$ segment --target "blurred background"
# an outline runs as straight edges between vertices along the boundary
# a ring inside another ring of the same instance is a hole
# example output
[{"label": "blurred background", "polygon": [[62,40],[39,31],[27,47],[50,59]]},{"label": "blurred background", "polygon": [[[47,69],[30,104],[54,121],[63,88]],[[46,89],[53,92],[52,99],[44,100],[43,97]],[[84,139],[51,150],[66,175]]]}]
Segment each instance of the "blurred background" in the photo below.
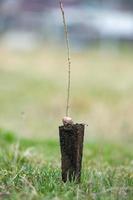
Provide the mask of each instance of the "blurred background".
[{"label": "blurred background", "polygon": [[[26,137],[39,137],[41,138],[58,137],[58,127],[61,123],[61,119],[65,115],[66,99],[67,77],[67,66],[66,47],[64,37],[64,31],[61,12],[59,6],[59,1],[45,0],[0,0],[0,127],[14,131],[18,135]],[[72,67],[71,106],[71,116],[75,122],[81,122],[87,124],[86,131],[86,139],[94,139],[98,138],[123,141],[133,141],[133,129],[132,117],[133,109],[133,69],[132,65],[133,61],[132,49],[133,45],[133,0],[63,0],[69,33],[71,52]]]}]

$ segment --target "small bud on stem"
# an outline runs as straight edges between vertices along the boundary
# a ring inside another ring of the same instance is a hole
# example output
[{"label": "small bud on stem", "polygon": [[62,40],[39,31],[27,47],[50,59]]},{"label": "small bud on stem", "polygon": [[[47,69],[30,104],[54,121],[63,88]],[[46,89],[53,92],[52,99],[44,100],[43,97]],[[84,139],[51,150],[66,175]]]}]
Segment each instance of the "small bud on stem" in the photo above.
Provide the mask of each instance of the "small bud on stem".
[{"label": "small bud on stem", "polygon": [[72,118],[66,116],[64,117],[63,117],[62,121],[64,126],[71,125],[73,125],[73,121]]}]

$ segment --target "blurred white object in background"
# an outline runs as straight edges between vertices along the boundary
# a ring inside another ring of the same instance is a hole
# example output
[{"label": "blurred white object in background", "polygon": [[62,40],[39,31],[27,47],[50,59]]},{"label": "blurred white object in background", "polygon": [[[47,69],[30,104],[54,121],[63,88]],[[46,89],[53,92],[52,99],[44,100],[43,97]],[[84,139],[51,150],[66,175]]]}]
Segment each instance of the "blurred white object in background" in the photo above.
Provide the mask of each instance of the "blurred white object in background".
[{"label": "blurred white object in background", "polygon": [[8,32],[4,35],[4,36],[2,40],[2,42],[4,45],[5,46],[9,49],[14,50],[20,50],[29,51],[35,49],[37,46],[38,48],[39,43],[38,39],[35,34],[31,32],[21,31],[10,31]]}]

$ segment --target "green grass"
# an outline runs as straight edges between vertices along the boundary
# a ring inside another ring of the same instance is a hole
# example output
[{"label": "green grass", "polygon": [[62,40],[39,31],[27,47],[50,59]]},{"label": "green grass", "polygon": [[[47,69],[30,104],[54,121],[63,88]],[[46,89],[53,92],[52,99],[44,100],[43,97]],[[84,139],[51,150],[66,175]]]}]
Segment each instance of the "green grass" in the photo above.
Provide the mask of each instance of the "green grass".
[{"label": "green grass", "polygon": [[[12,52],[0,46],[0,126],[5,129],[0,129],[0,199],[23,200],[39,200],[43,199],[64,200],[133,200],[133,149],[132,145],[133,137],[132,109],[133,95],[133,69],[132,65],[133,61],[133,57],[130,49],[125,50],[121,49],[118,53],[109,51],[103,53],[97,49],[83,52],[72,53],[72,75],[71,108],[71,115],[75,122],[82,122],[89,125],[86,129],[86,138],[84,148],[83,166],[81,183],[78,185],[75,183],[62,183],[61,179],[60,162],[60,150],[58,140],[58,127],[65,112],[67,68],[65,52],[61,49],[41,49],[34,52],[25,53],[19,52]],[[11,131],[3,131],[6,129],[13,130],[13,134]]]},{"label": "green grass", "polygon": [[23,139],[18,139],[11,131],[5,131],[1,129],[0,132],[0,199],[23,200],[39,200],[43,199],[50,200],[85,200],[132,200],[133,194],[133,147],[129,144],[112,144],[111,142],[99,141],[90,141],[89,143],[85,143],[84,148],[84,153],[82,175],[81,183],[79,185],[75,183],[62,183],[61,179],[60,162],[60,152],[58,140],[45,140]]}]

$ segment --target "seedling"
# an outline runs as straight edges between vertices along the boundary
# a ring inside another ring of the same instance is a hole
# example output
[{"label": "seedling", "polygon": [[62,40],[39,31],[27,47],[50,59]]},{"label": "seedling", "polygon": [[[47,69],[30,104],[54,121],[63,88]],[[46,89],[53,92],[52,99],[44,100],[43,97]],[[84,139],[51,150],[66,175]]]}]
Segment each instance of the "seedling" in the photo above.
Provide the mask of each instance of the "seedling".
[{"label": "seedling", "polygon": [[70,99],[71,79],[71,63],[70,50],[68,32],[63,5],[61,0],[60,2],[60,7],[62,15],[64,28],[64,32],[66,43],[67,53],[68,69],[68,73],[67,92],[66,111],[66,116],[62,118],[63,125],[59,127],[60,146],[61,148],[61,161],[62,177],[62,181],[64,182],[69,181],[73,181],[80,182],[81,173],[82,157],[83,147],[84,133],[84,129],[85,125],[83,124],[74,123],[72,119],[69,115],[70,115]]}]

